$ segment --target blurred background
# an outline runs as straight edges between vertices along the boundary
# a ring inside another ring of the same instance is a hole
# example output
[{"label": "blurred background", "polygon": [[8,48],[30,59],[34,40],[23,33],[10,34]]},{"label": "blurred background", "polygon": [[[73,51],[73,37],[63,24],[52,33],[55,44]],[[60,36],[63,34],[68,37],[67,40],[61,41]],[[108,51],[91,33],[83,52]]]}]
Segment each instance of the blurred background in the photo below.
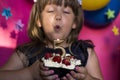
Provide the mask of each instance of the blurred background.
[{"label": "blurred background", "polygon": [[[82,0],[82,6],[84,13],[84,25],[81,32],[80,33],[78,39],[91,39],[95,45],[95,50],[99,59],[100,64],[101,68],[104,78],[104,80],[120,80],[120,75],[119,77],[120,71],[120,0]],[[23,44],[24,43],[28,41],[29,39],[27,35],[27,25],[29,18],[30,11],[33,4],[33,1],[31,0],[0,0],[0,67],[5,64],[13,52],[17,45]]]}]

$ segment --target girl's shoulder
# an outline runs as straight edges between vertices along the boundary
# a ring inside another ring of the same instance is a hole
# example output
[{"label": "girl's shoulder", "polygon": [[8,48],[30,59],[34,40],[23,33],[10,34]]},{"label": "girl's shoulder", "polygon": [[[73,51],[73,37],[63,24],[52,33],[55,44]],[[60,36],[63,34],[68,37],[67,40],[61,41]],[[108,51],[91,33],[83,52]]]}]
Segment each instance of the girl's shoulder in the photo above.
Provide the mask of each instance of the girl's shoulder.
[{"label": "girl's shoulder", "polygon": [[79,43],[87,48],[94,48],[95,46],[92,41],[93,40],[78,40],[78,44]]},{"label": "girl's shoulder", "polygon": [[30,54],[35,53],[36,50],[37,52],[38,48],[35,44],[31,43],[27,43],[22,45],[17,46],[16,51],[19,51],[27,55]]},{"label": "girl's shoulder", "polygon": [[26,44],[19,45],[16,47],[16,51],[19,51],[25,53],[26,51],[30,51],[32,47],[30,44],[31,43],[24,43]]},{"label": "girl's shoulder", "polygon": [[27,66],[29,66],[30,62],[29,60],[37,55],[38,54],[36,54],[39,49],[38,47],[33,44],[29,43],[25,43],[27,44],[23,44],[16,47],[16,52],[24,65]]},{"label": "girl's shoulder", "polygon": [[76,55],[77,58],[81,60],[82,64],[82,66],[85,66],[87,62],[89,53],[88,50],[89,49],[93,49],[94,47],[94,45],[92,41],[90,40],[78,40],[74,42],[73,42],[70,49],[71,49],[72,53]]},{"label": "girl's shoulder", "polygon": [[94,48],[95,47],[92,41],[90,40],[78,40],[74,42],[73,41],[72,46],[81,48],[81,49]]}]

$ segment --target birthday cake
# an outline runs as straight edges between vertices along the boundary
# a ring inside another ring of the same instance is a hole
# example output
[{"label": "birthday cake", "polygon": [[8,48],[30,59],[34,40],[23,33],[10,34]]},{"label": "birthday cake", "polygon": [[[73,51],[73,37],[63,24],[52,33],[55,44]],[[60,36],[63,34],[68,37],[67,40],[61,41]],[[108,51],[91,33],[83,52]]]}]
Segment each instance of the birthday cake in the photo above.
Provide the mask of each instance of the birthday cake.
[{"label": "birthday cake", "polygon": [[77,59],[73,56],[69,54],[65,54],[65,55],[63,58],[60,54],[52,53],[54,54],[48,53],[46,53],[44,57],[42,59],[43,62],[46,67],[50,67],[54,68],[52,67],[58,68],[62,68],[72,70],[74,70],[75,66],[80,65],[81,65],[81,61]]},{"label": "birthday cake", "polygon": [[58,74],[59,77],[63,77],[64,76],[72,70],[76,71],[75,70],[75,67],[78,66],[82,65],[81,64],[81,60],[80,60],[76,58],[74,58],[76,57],[69,53],[66,53],[66,50],[62,47],[58,45],[64,41],[62,40],[57,39],[57,40],[54,41],[54,50],[58,49],[61,50],[61,53],[55,53],[57,52],[49,53],[49,52],[44,55],[44,57],[42,57],[42,60],[44,64],[44,66],[48,67],[53,70],[54,70],[55,74]]}]

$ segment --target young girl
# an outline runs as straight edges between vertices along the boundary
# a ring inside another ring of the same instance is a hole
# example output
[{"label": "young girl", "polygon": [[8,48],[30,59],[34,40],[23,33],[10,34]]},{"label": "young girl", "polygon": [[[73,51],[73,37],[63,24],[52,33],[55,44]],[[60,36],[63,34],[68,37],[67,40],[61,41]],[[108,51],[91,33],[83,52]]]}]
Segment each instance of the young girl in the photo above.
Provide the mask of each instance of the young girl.
[{"label": "young girl", "polygon": [[[32,41],[28,43],[20,46],[16,48],[16,50],[10,58],[8,62],[0,69],[0,80],[103,80],[98,61],[96,54],[94,50],[94,46],[90,40],[78,40],[78,35],[82,27],[83,23],[83,15],[80,4],[79,4],[78,0],[37,0],[37,1],[33,6],[32,10],[28,27],[28,33],[31,40]],[[73,54],[71,55],[77,55],[78,59],[80,59],[82,64],[80,68],[80,66],[76,66],[74,70],[72,70],[64,75],[63,77],[59,77],[59,75],[55,73],[54,69],[49,69],[49,67],[45,67],[43,61],[42,63],[41,59],[46,53],[54,51],[53,46],[53,41],[58,39],[63,40],[65,40],[58,46],[60,46],[64,47],[67,52],[68,50],[68,53],[72,52]],[[71,47],[68,46],[72,45],[71,46]]]}]

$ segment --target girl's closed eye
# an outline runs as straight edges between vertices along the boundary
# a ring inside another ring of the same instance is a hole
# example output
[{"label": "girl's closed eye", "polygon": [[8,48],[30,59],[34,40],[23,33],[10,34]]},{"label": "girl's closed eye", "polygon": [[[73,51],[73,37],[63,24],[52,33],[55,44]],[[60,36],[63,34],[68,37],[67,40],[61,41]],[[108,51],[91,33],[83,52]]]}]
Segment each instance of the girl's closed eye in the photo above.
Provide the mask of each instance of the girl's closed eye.
[{"label": "girl's closed eye", "polygon": [[68,14],[70,14],[70,11],[65,11],[64,9],[63,13]]},{"label": "girl's closed eye", "polygon": [[71,14],[71,11],[68,7],[64,9],[63,12],[63,13],[67,14]]},{"label": "girl's closed eye", "polygon": [[51,13],[55,11],[56,10],[52,7],[51,7],[47,9],[46,8],[47,13]]},{"label": "girl's closed eye", "polygon": [[51,9],[46,11],[49,13],[51,13],[55,11],[54,9]]}]

